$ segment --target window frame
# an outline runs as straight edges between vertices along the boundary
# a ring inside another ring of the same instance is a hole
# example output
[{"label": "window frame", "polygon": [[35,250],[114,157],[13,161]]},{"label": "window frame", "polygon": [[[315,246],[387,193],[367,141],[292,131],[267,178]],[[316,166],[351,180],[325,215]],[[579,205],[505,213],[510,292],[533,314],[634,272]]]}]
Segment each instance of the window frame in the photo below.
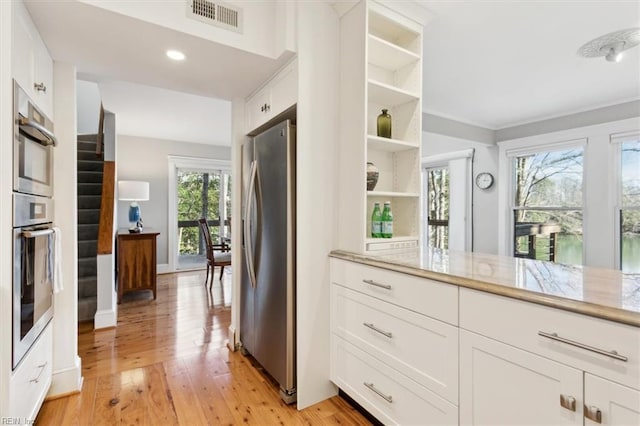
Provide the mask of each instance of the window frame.
[{"label": "window frame", "polygon": [[622,270],[622,227],[621,219],[623,210],[640,210],[640,205],[635,205],[630,208],[625,209],[622,203],[622,166],[621,162],[622,146],[625,142],[632,142],[640,140],[640,130],[610,134],[610,142],[614,147],[614,160],[613,165],[615,178],[613,181],[613,192],[615,195],[615,199],[613,207],[614,227],[615,266],[618,270]]},{"label": "window frame", "polygon": [[586,250],[585,237],[586,229],[585,225],[587,221],[585,208],[586,202],[586,168],[588,152],[587,148],[588,142],[587,138],[574,139],[555,142],[543,142],[530,145],[510,148],[501,145],[501,159],[503,163],[501,177],[506,184],[507,189],[503,193],[503,197],[506,229],[501,230],[504,234],[500,241],[503,255],[514,257],[515,247],[515,211],[523,208],[515,205],[516,177],[516,172],[513,166],[515,158],[528,155],[533,155],[541,153],[577,149],[582,149],[583,164],[582,169],[582,189],[581,206],[561,207],[556,206],[542,207],[530,207],[526,210],[553,211],[581,211],[583,220],[583,240],[581,265],[585,265],[586,259]]}]

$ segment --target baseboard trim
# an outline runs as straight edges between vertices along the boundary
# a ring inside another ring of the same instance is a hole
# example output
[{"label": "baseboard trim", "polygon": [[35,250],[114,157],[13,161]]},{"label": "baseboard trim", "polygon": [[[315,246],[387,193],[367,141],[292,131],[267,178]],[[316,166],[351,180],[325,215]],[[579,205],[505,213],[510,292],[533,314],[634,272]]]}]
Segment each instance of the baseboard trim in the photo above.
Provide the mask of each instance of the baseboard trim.
[{"label": "baseboard trim", "polygon": [[81,359],[77,355],[75,358],[75,365],[72,367],[56,371],[53,372],[52,383],[50,388],[47,394],[47,398],[52,398],[57,396],[74,392],[80,392],[82,388],[83,380],[81,372]]},{"label": "baseboard trim", "polygon": [[228,347],[230,351],[234,352],[237,350],[238,346],[236,331],[235,327],[231,324],[228,329],[228,334],[229,338],[227,343],[227,347]]},{"label": "baseboard trim", "polygon": [[157,264],[157,274],[165,274],[173,272],[169,269],[169,264]]},{"label": "baseboard trim", "polygon": [[94,317],[94,329],[99,330],[97,329],[111,328],[116,327],[117,323],[117,313],[115,309],[110,309],[104,310],[97,311]]}]

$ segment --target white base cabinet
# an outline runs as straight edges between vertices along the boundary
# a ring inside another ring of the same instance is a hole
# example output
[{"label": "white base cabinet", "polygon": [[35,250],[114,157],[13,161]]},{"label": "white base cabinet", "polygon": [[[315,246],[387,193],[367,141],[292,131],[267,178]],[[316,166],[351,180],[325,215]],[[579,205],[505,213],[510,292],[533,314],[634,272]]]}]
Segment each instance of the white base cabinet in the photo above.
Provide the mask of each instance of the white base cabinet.
[{"label": "white base cabinet", "polygon": [[23,423],[27,420],[34,421],[43,402],[52,382],[52,331],[53,325],[49,323],[12,374],[10,381],[10,388],[9,403],[10,411],[6,417],[20,419]]},{"label": "white base cabinet", "polygon": [[[592,425],[599,424],[608,425],[633,426],[640,425],[640,391],[607,380],[587,373],[585,373],[584,382],[585,408],[588,412],[585,418],[585,425]],[[598,422],[598,412],[601,414]]]},{"label": "white base cabinet", "polygon": [[510,298],[336,258],[331,258],[331,381],[382,422],[386,424],[429,425],[533,425],[540,426],[595,425],[640,426],[640,328]]},{"label": "white base cabinet", "polygon": [[[460,330],[460,425],[582,425],[583,418],[582,411],[582,371],[547,359],[467,331]],[[561,398],[567,401],[565,409],[559,402]]]}]

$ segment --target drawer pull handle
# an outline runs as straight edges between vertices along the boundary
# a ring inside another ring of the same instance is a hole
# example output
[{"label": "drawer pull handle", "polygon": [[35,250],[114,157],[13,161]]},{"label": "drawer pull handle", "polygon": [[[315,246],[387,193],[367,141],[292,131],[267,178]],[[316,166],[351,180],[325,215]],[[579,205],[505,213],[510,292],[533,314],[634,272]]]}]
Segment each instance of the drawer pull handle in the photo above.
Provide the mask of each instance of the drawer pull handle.
[{"label": "drawer pull handle", "polygon": [[39,383],[40,378],[48,362],[44,362],[46,363],[37,366],[40,370],[36,378],[30,380],[31,383]]},{"label": "drawer pull handle", "polygon": [[596,423],[602,423],[602,413],[600,409],[599,409],[595,406],[586,406],[585,404],[584,409],[584,417],[585,417]]},{"label": "drawer pull handle", "polygon": [[378,395],[387,401],[387,402],[392,403],[393,399],[391,395],[387,395],[383,393],[375,387],[373,383],[371,383],[363,382],[364,385]]},{"label": "drawer pull handle", "polygon": [[578,342],[574,341],[561,337],[556,333],[550,333],[539,331],[538,335],[543,337],[573,346],[593,352],[613,358],[624,362],[628,362],[628,358],[617,353],[617,351],[608,351],[591,346]]},{"label": "drawer pull handle", "polygon": [[390,290],[392,289],[391,285],[378,283],[372,280],[368,280],[364,279],[366,280],[361,280],[365,283],[374,286]]},{"label": "drawer pull handle", "polygon": [[575,412],[576,410],[576,399],[572,396],[560,394],[560,405],[564,408],[570,411]]},{"label": "drawer pull handle", "polygon": [[364,326],[368,327],[368,328],[377,332],[389,338],[391,338],[393,337],[391,332],[389,332],[382,330],[378,328],[372,323],[363,323]]}]

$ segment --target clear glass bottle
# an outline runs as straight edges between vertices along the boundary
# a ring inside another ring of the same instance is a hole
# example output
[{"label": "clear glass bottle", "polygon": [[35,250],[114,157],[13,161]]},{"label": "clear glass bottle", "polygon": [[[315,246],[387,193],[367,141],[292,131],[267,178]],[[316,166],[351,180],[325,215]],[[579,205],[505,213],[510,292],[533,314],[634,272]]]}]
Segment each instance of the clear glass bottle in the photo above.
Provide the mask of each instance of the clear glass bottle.
[{"label": "clear glass bottle", "polygon": [[377,117],[377,136],[387,138],[392,138],[392,120],[391,115],[389,115],[387,109],[382,109],[382,113]]},{"label": "clear glass bottle", "polygon": [[371,219],[371,238],[378,238],[382,237],[382,213],[380,207],[380,203],[375,201],[373,211]]},{"label": "clear glass bottle", "polygon": [[381,217],[382,221],[382,238],[392,238],[393,234],[393,217],[390,204],[390,201],[385,202]]}]

